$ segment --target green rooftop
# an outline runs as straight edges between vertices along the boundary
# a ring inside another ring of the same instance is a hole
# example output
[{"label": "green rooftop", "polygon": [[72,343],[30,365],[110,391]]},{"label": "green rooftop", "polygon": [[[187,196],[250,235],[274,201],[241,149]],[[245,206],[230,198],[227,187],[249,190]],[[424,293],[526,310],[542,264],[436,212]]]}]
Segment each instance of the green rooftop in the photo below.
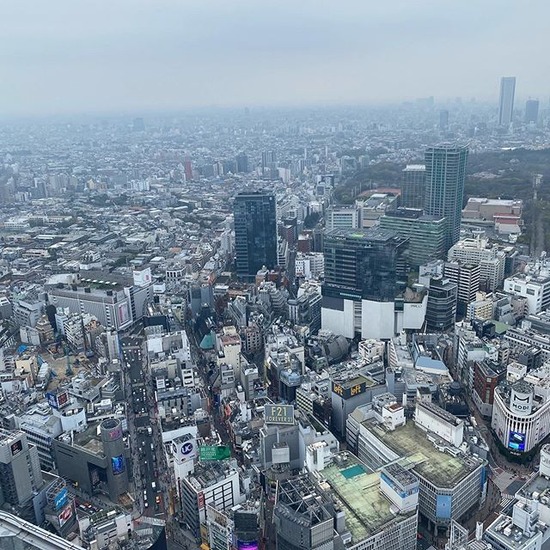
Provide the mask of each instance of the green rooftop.
[{"label": "green rooftop", "polygon": [[381,426],[376,426],[369,423],[365,424],[385,445],[400,456],[405,457],[407,463],[414,464],[413,471],[438,487],[452,487],[479,465],[478,461],[468,461],[460,457],[454,457],[437,449],[427,438],[424,431],[415,426],[414,422],[409,420],[405,425],[399,427],[393,431],[384,430]]},{"label": "green rooftop", "polygon": [[330,487],[325,487],[333,492],[340,502],[345,511],[346,525],[352,536],[354,544],[379,532],[395,521],[401,521],[406,515],[396,515],[390,511],[391,502],[380,493],[380,481],[379,474],[369,472],[367,467],[362,464],[350,453],[346,453],[347,459],[340,464],[335,463],[320,472]]}]

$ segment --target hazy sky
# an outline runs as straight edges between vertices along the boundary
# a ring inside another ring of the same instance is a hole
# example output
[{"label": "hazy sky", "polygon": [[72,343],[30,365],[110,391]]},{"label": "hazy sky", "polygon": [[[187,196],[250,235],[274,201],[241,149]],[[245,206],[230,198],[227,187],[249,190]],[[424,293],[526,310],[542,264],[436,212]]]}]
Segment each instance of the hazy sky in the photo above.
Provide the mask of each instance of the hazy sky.
[{"label": "hazy sky", "polygon": [[139,0],[0,0],[0,114],[50,114],[73,112],[161,110],[210,105],[282,105],[387,102],[433,95],[438,99],[458,96],[497,100],[500,76],[517,75],[516,96],[522,99],[532,96],[546,101],[550,95],[550,36],[548,32],[550,3],[546,0]]}]

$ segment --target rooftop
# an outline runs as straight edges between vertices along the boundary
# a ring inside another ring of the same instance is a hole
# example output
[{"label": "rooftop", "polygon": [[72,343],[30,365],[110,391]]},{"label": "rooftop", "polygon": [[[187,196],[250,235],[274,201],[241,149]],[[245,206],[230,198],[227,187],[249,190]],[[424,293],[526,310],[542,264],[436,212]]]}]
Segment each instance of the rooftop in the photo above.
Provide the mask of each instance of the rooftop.
[{"label": "rooftop", "polygon": [[355,543],[365,539],[388,527],[391,523],[401,521],[405,515],[397,516],[390,510],[392,504],[380,491],[380,478],[378,473],[372,473],[362,464],[350,454],[346,453],[338,456],[346,456],[346,459],[339,464],[335,463],[321,472],[322,476],[328,484],[346,512],[346,525],[350,532]]},{"label": "rooftop", "polygon": [[385,431],[382,426],[367,421],[363,424],[389,448],[402,457],[406,457],[408,463],[412,465],[413,471],[439,487],[452,487],[481,464],[481,460],[473,457],[454,457],[437,449],[432,442],[428,440],[424,431],[415,426],[414,422],[410,421],[392,431]]}]

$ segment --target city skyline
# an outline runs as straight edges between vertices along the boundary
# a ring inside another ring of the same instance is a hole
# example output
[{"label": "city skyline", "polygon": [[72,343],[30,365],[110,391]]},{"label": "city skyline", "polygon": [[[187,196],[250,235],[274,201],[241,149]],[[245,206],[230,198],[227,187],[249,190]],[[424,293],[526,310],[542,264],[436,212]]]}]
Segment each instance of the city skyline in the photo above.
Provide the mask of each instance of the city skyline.
[{"label": "city skyline", "polygon": [[[18,115],[184,109],[192,107],[219,106],[381,104],[429,96],[444,99],[459,97],[498,102],[499,79],[505,75],[516,75],[518,101],[538,96],[544,104],[550,88],[550,75],[533,62],[545,47],[543,16],[549,8],[540,1],[532,2],[531,11],[510,2],[486,1],[482,7],[435,5],[425,1],[414,5],[401,1],[382,5],[372,2],[351,2],[344,11],[331,2],[305,4],[299,13],[290,2],[264,3],[262,11],[251,0],[243,0],[226,5],[215,1],[189,2],[179,6],[170,2],[120,1],[113,5],[57,0],[55,13],[49,5],[34,5],[31,12],[24,2],[5,6],[1,29],[3,67],[9,82],[0,95],[0,116]],[[437,72],[418,71],[428,59],[439,67]],[[501,41],[503,35],[514,36],[515,40]],[[492,18],[488,27],[483,16]],[[540,17],[530,17],[535,9]]]}]

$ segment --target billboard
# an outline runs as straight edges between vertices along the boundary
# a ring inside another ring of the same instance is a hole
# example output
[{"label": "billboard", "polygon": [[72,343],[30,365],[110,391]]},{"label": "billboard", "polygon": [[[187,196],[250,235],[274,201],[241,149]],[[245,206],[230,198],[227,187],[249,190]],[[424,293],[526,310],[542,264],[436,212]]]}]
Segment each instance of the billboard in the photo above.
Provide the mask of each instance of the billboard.
[{"label": "billboard", "polygon": [[118,325],[119,327],[124,325],[130,321],[130,316],[128,304],[126,301],[117,305],[117,309]]},{"label": "billboard", "polygon": [[257,541],[245,541],[237,540],[237,549],[240,550],[258,550],[259,546]]},{"label": "billboard", "polygon": [[57,394],[57,403],[59,408],[63,407],[68,403],[69,399],[68,392],[64,391]]},{"label": "billboard", "polygon": [[264,407],[264,420],[266,424],[273,424],[294,425],[294,407],[291,405],[282,405],[266,404]]},{"label": "billboard", "polygon": [[50,407],[57,409],[58,409],[58,403],[56,394],[51,392],[47,392],[45,396]]},{"label": "billboard", "polygon": [[508,448],[515,451],[522,452],[525,450],[525,446],[526,434],[520,432],[510,431],[509,435],[509,439]]},{"label": "billboard", "polygon": [[72,518],[74,512],[73,509],[72,503],[65,506],[58,515],[58,519],[60,528]]},{"label": "billboard", "polygon": [[22,441],[21,439],[11,445],[11,448],[10,446],[12,456],[14,456],[18,454],[23,450]]},{"label": "billboard", "polygon": [[231,457],[230,448],[226,446],[222,445],[214,445],[210,446],[199,446],[199,461],[212,461],[223,460]]},{"label": "billboard", "polygon": [[67,504],[68,500],[68,493],[67,488],[63,488],[54,498],[54,504],[55,510],[59,510],[65,506]]},{"label": "billboard", "polygon": [[366,391],[366,383],[362,382],[348,387],[343,386],[340,384],[333,382],[332,387],[332,391],[344,399],[348,399],[355,396],[360,395]]},{"label": "billboard", "polygon": [[118,455],[120,456],[113,457],[111,458],[113,475],[118,475],[124,472],[125,468],[125,463],[123,455]]},{"label": "billboard", "polygon": [[197,442],[193,439],[180,443],[173,443],[177,447],[176,449],[178,458],[182,461],[186,461],[195,458],[197,454],[196,443]]},{"label": "billboard", "polygon": [[437,495],[436,506],[436,518],[448,519],[451,517],[452,505],[452,495]]}]

